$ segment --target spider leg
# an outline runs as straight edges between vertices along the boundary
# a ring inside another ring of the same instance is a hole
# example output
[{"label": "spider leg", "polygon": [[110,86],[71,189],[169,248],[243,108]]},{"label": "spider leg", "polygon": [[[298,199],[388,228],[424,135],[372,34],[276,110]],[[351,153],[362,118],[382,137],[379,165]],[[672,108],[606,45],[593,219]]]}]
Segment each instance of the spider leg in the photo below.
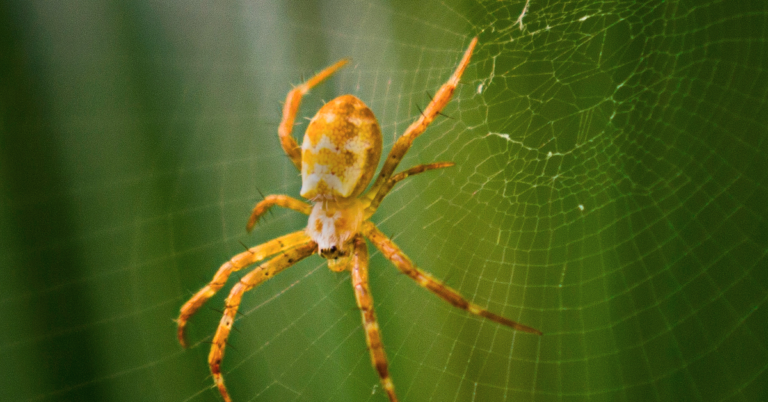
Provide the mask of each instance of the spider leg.
[{"label": "spider leg", "polygon": [[272,206],[279,206],[284,208],[291,209],[306,215],[310,214],[312,206],[304,202],[286,195],[270,195],[263,198],[263,200],[256,204],[248,221],[246,229],[250,233],[260,217],[268,211]]},{"label": "spider leg", "polygon": [[296,87],[289,92],[284,103],[281,122],[278,129],[279,136],[282,148],[292,161],[299,171],[301,171],[301,151],[299,146],[292,136],[293,125],[300,106],[302,97],[312,88],[327,78],[340,68],[349,62],[349,59],[343,59],[326,68],[302,84]]},{"label": "spider leg", "polygon": [[469,63],[472,52],[477,42],[477,37],[474,37],[464,54],[462,59],[454,73],[446,83],[442,85],[430,102],[420,115],[418,119],[411,124],[400,138],[399,137],[386,159],[381,171],[374,184],[371,191],[378,191],[390,178],[397,166],[404,156],[416,138],[424,132],[429,124],[433,121],[450,100],[455,89],[464,71]]},{"label": "spider leg", "polygon": [[371,201],[368,207],[371,215],[375,212],[381,202],[392,188],[400,181],[405,179],[413,175],[427,171],[437,169],[450,167],[456,165],[452,162],[436,162],[438,163],[424,164],[415,166],[405,171],[403,171],[393,176],[385,183],[380,187],[376,193],[369,192],[367,196],[371,197]]},{"label": "spider leg", "polygon": [[382,253],[388,259],[402,272],[422,286],[456,307],[520,331],[541,335],[541,331],[505,318],[489,311],[467,300],[454,290],[440,282],[429,274],[417,268],[392,240],[388,238],[368,220],[363,226],[362,232]]},{"label": "spider leg", "polygon": [[221,371],[221,363],[225,353],[226,342],[232,328],[243,294],[303,259],[313,254],[317,249],[317,244],[307,238],[303,244],[289,250],[262,264],[242,278],[232,289],[226,301],[226,306],[213,340],[208,360],[214,381],[225,401],[232,402],[226,389]]},{"label": "spider leg", "polygon": [[393,382],[389,374],[387,360],[373,306],[373,301],[368,282],[368,263],[369,265],[367,246],[363,237],[358,235],[355,239],[354,249],[352,260],[351,278],[357,304],[360,309],[368,347],[370,353],[372,364],[380,378],[381,383],[391,402],[397,401]]},{"label": "spider leg", "polygon": [[248,266],[278,253],[308,242],[310,238],[302,230],[272,240],[257,246],[251,248],[234,256],[220,267],[210,282],[196,293],[193,297],[182,306],[179,317],[176,321],[178,326],[177,329],[177,334],[180,344],[186,348],[187,344],[185,338],[185,328],[189,318],[226,283],[231,273],[242,269]]}]

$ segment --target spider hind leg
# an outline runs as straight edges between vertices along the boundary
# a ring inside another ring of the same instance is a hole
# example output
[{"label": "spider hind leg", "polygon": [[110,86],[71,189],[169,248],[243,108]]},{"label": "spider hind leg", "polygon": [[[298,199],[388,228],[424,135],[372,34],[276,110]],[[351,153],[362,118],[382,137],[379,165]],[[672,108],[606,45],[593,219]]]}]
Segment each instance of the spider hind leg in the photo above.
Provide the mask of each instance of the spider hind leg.
[{"label": "spider hind leg", "polygon": [[372,365],[376,370],[381,383],[391,402],[396,402],[397,398],[394,388],[394,384],[389,374],[388,363],[382,341],[378,322],[375,315],[373,304],[373,300],[369,286],[368,277],[368,257],[367,246],[363,237],[359,235],[354,238],[354,250],[351,265],[351,278],[357,304],[360,310],[366,337],[366,341],[370,354]]},{"label": "spider hind leg", "polygon": [[408,276],[420,285],[451,304],[470,313],[483,317],[517,330],[542,336],[542,332],[534,328],[516,322],[491,312],[475,304],[470,302],[456,291],[415,266],[393,241],[388,238],[371,222],[366,222],[363,226],[363,234],[381,251],[384,256],[394,264],[396,268]]}]

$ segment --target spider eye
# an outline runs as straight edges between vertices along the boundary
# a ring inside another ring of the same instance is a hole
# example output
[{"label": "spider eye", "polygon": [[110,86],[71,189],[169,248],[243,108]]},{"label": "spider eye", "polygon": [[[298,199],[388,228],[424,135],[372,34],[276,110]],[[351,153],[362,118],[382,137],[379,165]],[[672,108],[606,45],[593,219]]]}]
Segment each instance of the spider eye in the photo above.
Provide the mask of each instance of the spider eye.
[{"label": "spider eye", "polygon": [[323,258],[330,259],[336,259],[344,256],[346,254],[340,248],[335,245],[333,245],[328,248],[320,250],[320,254]]}]

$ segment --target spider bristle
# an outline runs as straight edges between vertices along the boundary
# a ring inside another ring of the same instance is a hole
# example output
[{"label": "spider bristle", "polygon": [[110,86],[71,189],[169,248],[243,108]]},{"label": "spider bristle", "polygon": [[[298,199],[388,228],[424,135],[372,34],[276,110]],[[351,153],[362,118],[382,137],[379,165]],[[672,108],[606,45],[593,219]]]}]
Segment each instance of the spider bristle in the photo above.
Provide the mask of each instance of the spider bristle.
[{"label": "spider bristle", "polygon": [[236,352],[240,353],[240,351],[232,345],[229,341],[225,341],[225,345],[232,350],[236,351]]},{"label": "spider bristle", "polygon": [[248,316],[247,315],[243,313],[238,310],[237,312],[236,310],[236,314],[239,316],[244,318]]},{"label": "spider bristle", "polygon": [[[235,312],[238,316],[239,315],[243,317],[246,317],[246,315],[245,315],[238,310]],[[211,308],[210,309],[217,312],[221,315],[224,315],[224,312]],[[232,306],[226,305],[225,304],[225,308],[229,308]]]},{"label": "spider bristle", "polygon": [[225,313],[221,310],[219,310],[215,308],[209,306],[208,309],[213,311],[219,314],[219,315],[223,315]]},{"label": "spider bristle", "polygon": [[423,112],[423,111],[419,105],[417,104],[415,105],[422,117],[426,118],[426,117]]},{"label": "spider bristle", "polygon": [[452,117],[441,112],[438,112],[438,114],[449,119],[454,120],[454,118],[452,118]]},{"label": "spider bristle", "polygon": [[248,246],[243,243],[242,241],[238,241],[240,245],[242,245],[245,249],[247,251],[251,253],[252,255],[253,253]]},{"label": "spider bristle", "polygon": [[257,187],[256,188],[257,191],[260,195],[262,200],[266,199],[265,198],[265,197],[262,191]]}]

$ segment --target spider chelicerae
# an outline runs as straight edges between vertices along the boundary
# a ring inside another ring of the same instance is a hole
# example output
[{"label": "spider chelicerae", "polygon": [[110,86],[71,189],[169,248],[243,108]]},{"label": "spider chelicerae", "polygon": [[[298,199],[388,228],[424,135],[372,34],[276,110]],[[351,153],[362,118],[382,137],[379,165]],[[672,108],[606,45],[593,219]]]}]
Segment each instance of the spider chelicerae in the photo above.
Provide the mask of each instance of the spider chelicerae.
[{"label": "spider chelicerae", "polygon": [[377,169],[382,149],[382,139],[379,125],[372,111],[354,95],[343,95],[325,104],[310,121],[300,148],[292,136],[292,130],[302,96],[347,63],[346,59],[331,65],[288,93],[278,131],[282,147],[302,176],[301,197],[310,200],[309,204],[286,195],[268,195],[256,205],[247,224],[247,231],[251,231],[259,219],[273,206],[288,208],[310,216],[306,229],[285,235],[249,249],[233,257],[221,266],[211,281],[182,306],[178,321],[178,339],[186,347],[184,332],[189,318],[225,284],[231,273],[272,257],[241,278],[230,291],[220,323],[214,336],[208,360],[214,381],[224,399],[231,401],[223,380],[221,365],[228,337],[244,293],[305,258],[316,253],[327,260],[329,269],[337,272],[350,271],[355,298],[361,313],[367,343],[373,366],[390,401],[397,401],[375,313],[368,281],[368,254],[366,238],[405,275],[454,306],[520,331],[541,335],[540,331],[495,314],[467,300],[454,290],[415,266],[393,241],[386,236],[369,220],[393,186],[409,176],[430,170],[452,166],[450,162],[423,164],[395,174],[395,169],[416,138],[421,135],[449,101],[469,61],[478,38],[473,38],[459,65],[447,82],[443,84],[417,119],[395,143],[374,183],[368,191],[364,192]]}]

